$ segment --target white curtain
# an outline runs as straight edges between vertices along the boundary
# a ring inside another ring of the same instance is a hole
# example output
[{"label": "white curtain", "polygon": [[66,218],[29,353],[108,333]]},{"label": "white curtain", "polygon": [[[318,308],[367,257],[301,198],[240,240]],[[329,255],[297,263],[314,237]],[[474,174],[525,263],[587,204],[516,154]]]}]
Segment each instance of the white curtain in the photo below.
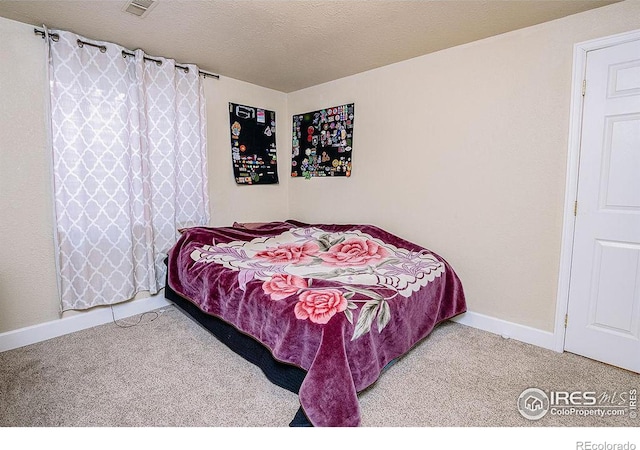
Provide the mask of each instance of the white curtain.
[{"label": "white curtain", "polygon": [[197,65],[183,65],[181,69],[170,59],[146,56],[140,49],[133,52],[112,43],[93,41],[69,32],[53,30],[60,37],[56,43],[47,38],[51,103],[51,131],[56,230],[56,253],[62,310],[83,309],[116,303],[133,298],[140,290],[156,293],[164,286],[165,270],[163,262],[168,250],[178,238],[178,228],[209,224],[206,178],[206,121],[203,89]]}]

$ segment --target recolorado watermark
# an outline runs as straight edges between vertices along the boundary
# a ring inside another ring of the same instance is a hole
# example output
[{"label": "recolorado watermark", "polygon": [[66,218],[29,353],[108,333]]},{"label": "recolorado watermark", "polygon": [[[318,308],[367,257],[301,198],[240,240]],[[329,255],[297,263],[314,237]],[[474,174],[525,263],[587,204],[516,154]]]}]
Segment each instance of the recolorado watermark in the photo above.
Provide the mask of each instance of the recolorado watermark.
[{"label": "recolorado watermark", "polygon": [[580,441],[576,441],[576,450],[636,450],[636,444],[628,441],[623,443],[602,442]]},{"label": "recolorado watermark", "polygon": [[[530,420],[539,420],[548,414],[555,416],[573,416],[610,417],[615,416],[636,419],[638,415],[638,390],[634,388],[618,391],[584,391],[580,390],[570,391],[551,390],[547,391],[537,388],[528,388],[521,393],[517,401],[518,410],[523,417]],[[619,447],[579,447],[585,450],[617,450]],[[620,448],[620,450],[636,450],[631,448],[626,449]]]}]

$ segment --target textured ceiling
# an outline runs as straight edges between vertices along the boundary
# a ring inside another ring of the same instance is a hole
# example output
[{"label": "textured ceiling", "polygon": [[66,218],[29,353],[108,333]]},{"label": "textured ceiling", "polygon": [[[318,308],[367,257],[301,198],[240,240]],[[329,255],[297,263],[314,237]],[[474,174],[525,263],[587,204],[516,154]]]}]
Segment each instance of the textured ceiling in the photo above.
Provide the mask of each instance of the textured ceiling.
[{"label": "textured ceiling", "polygon": [[131,49],[142,48],[147,54],[173,58],[182,63],[194,63],[204,70],[285,92],[290,92],[410,58],[617,2],[619,0],[481,0],[468,1],[446,0],[323,0],[233,0],[199,1],[160,0],[144,19],[122,11],[125,0],[84,0],[10,1],[0,0],[0,16],[31,24],[72,31],[91,39],[110,41]]}]

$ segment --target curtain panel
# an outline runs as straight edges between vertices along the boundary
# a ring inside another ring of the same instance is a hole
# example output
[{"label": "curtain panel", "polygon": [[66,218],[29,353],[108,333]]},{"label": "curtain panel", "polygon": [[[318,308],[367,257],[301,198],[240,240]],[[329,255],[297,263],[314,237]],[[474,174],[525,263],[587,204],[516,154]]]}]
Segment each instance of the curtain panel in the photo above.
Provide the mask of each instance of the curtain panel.
[{"label": "curtain panel", "polygon": [[148,60],[142,50],[130,51],[115,44],[90,40],[70,32],[54,30],[60,37],[56,43],[47,38],[50,94],[50,106],[56,252],[62,310],[83,309],[127,301],[143,290],[155,294],[163,287],[166,273],[163,260],[178,236],[180,228],[209,224],[209,214],[206,178],[206,110],[202,83],[197,65],[185,65],[178,69],[172,59],[157,57]]}]

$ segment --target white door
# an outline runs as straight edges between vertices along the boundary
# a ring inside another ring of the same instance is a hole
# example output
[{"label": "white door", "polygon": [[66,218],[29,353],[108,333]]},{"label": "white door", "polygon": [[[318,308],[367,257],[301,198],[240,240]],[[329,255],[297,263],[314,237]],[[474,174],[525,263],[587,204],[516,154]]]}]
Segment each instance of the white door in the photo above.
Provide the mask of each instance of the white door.
[{"label": "white door", "polygon": [[565,350],[640,373],[640,40],[627,43],[588,52],[579,167],[577,204],[565,343]]}]

